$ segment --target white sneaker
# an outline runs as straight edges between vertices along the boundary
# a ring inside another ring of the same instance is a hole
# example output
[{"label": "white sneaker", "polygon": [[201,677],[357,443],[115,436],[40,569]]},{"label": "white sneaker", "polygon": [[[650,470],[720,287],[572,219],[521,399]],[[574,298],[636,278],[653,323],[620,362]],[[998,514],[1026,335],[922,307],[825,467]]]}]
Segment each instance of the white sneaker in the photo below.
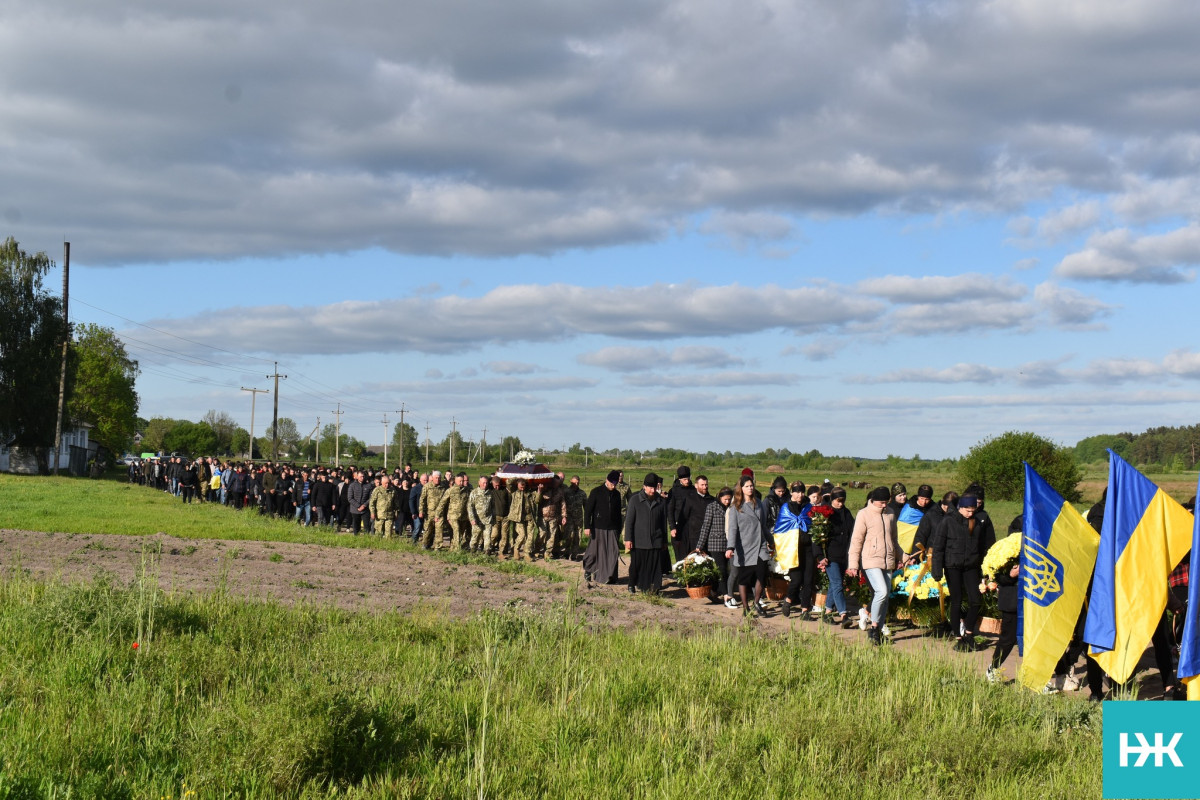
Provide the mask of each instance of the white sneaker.
[{"label": "white sneaker", "polygon": [[1072,673],[1065,676],[1061,676],[1061,690],[1067,692],[1071,692],[1079,690],[1082,687],[1080,681]]},{"label": "white sneaker", "polygon": [[1002,682],[1003,678],[999,670],[988,666],[986,673],[987,681],[994,684]]},{"label": "white sneaker", "polygon": [[870,613],[865,609],[860,609],[858,620],[858,625],[861,630],[866,631],[870,625]]},{"label": "white sneaker", "polygon": [[736,609],[740,608],[740,602],[734,598],[730,597],[725,601],[724,605],[728,608],[732,609]]}]

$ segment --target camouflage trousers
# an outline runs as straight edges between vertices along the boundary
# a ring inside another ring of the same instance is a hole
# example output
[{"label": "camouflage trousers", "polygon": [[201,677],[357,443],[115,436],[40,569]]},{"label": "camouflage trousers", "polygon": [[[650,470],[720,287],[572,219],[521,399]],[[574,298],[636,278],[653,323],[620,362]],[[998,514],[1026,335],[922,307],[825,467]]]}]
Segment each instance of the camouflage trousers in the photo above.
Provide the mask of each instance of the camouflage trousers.
[{"label": "camouflage trousers", "polygon": [[470,546],[471,550],[484,550],[491,544],[493,537],[493,531],[495,524],[490,520],[481,525],[472,525],[471,529]]},{"label": "camouflage trousers", "polygon": [[531,561],[539,540],[537,524],[531,520],[514,522],[513,524],[515,539],[513,546],[513,554],[515,558],[527,557]]},{"label": "camouflage trousers", "polygon": [[573,558],[578,555],[582,528],[582,516],[576,517],[568,515],[568,520],[563,529],[563,544],[565,553],[569,558]]},{"label": "camouflage trousers", "polygon": [[508,549],[513,548],[513,555],[516,555],[514,544],[515,538],[513,530],[515,524],[505,519],[498,521],[492,526],[490,548],[499,554],[503,554]]},{"label": "camouflage trousers", "polygon": [[394,522],[394,518],[376,518],[374,522],[374,531],[376,535],[380,535],[384,538],[391,538],[393,532]]},{"label": "camouflage trousers", "polygon": [[426,517],[423,521],[421,545],[426,548],[441,549],[444,536],[446,524],[446,520],[440,520],[434,523],[431,518]]},{"label": "camouflage trousers", "polygon": [[451,550],[466,549],[469,547],[470,535],[470,525],[468,520],[464,517],[452,518],[446,521],[450,530],[451,536]]},{"label": "camouflage trousers", "polygon": [[540,537],[540,543],[544,549],[544,554],[547,558],[562,548],[563,540],[563,529],[560,517],[544,518],[539,519]]}]

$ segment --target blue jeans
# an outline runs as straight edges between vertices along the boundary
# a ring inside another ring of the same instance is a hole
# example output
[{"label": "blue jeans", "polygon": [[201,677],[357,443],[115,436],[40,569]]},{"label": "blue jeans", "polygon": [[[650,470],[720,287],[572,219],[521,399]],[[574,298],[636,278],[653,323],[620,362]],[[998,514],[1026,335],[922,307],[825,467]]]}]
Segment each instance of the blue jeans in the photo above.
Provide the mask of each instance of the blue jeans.
[{"label": "blue jeans", "polygon": [[846,606],[842,575],[842,568],[840,564],[831,561],[826,564],[825,572],[828,578],[829,584],[825,606],[827,611],[834,609],[840,614],[845,614]]},{"label": "blue jeans", "polygon": [[302,510],[304,513],[304,525],[311,525],[312,509],[311,501],[306,500],[296,505],[295,516],[296,521],[300,520]]},{"label": "blue jeans", "polygon": [[414,516],[412,520],[412,539],[415,543],[419,539],[422,528],[422,524],[423,520],[419,516]]},{"label": "blue jeans", "polygon": [[892,572],[882,569],[875,568],[864,570],[873,592],[870,611],[872,624],[881,627],[886,621],[890,592],[889,577]]}]

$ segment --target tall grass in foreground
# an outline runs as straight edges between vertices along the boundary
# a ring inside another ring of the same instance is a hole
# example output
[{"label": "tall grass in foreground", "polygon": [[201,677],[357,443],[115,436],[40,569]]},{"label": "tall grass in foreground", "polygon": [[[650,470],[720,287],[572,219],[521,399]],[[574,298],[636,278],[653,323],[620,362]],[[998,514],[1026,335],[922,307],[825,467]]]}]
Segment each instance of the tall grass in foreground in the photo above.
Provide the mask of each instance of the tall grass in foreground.
[{"label": "tall grass in foreground", "polygon": [[[157,595],[148,609],[137,580],[129,589],[99,580],[82,586],[34,582],[11,570],[0,583],[0,798],[229,797],[643,797],[694,798],[1099,797],[1100,789],[1099,709],[1085,702],[987,685],[964,663],[798,634],[768,641],[756,635],[722,631],[684,637],[649,629],[624,634],[591,624],[572,601],[546,618],[510,611],[451,621],[432,608],[409,614],[372,614],[236,600],[221,592],[201,597]],[[152,610],[154,639],[133,645]]]}]

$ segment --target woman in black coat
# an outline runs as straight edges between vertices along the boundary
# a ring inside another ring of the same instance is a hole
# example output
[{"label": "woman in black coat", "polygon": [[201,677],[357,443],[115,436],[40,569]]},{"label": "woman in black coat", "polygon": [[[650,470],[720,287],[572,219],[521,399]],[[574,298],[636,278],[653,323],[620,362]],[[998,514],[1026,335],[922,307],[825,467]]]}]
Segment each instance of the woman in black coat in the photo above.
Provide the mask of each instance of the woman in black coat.
[{"label": "woman in black coat", "polygon": [[[933,549],[931,572],[934,579],[940,581],[944,573],[949,593],[949,615],[952,634],[958,632],[961,618],[964,631],[955,645],[955,650],[970,652],[977,649],[974,640],[975,627],[981,600],[979,585],[982,579],[981,564],[988,550],[995,542],[995,534],[989,517],[976,519],[977,499],[972,495],[964,495],[959,500],[956,513],[948,513],[934,532],[931,543]],[[968,606],[966,616],[962,616],[961,605],[965,598]]]},{"label": "woman in black coat", "polygon": [[828,517],[827,540],[824,546],[813,542],[812,551],[818,568],[824,570],[828,578],[829,585],[822,621],[831,624],[843,624],[848,618],[842,577],[847,566],[850,541],[854,525],[854,516],[845,506],[846,490],[839,487],[832,490],[829,503],[834,512]]}]

